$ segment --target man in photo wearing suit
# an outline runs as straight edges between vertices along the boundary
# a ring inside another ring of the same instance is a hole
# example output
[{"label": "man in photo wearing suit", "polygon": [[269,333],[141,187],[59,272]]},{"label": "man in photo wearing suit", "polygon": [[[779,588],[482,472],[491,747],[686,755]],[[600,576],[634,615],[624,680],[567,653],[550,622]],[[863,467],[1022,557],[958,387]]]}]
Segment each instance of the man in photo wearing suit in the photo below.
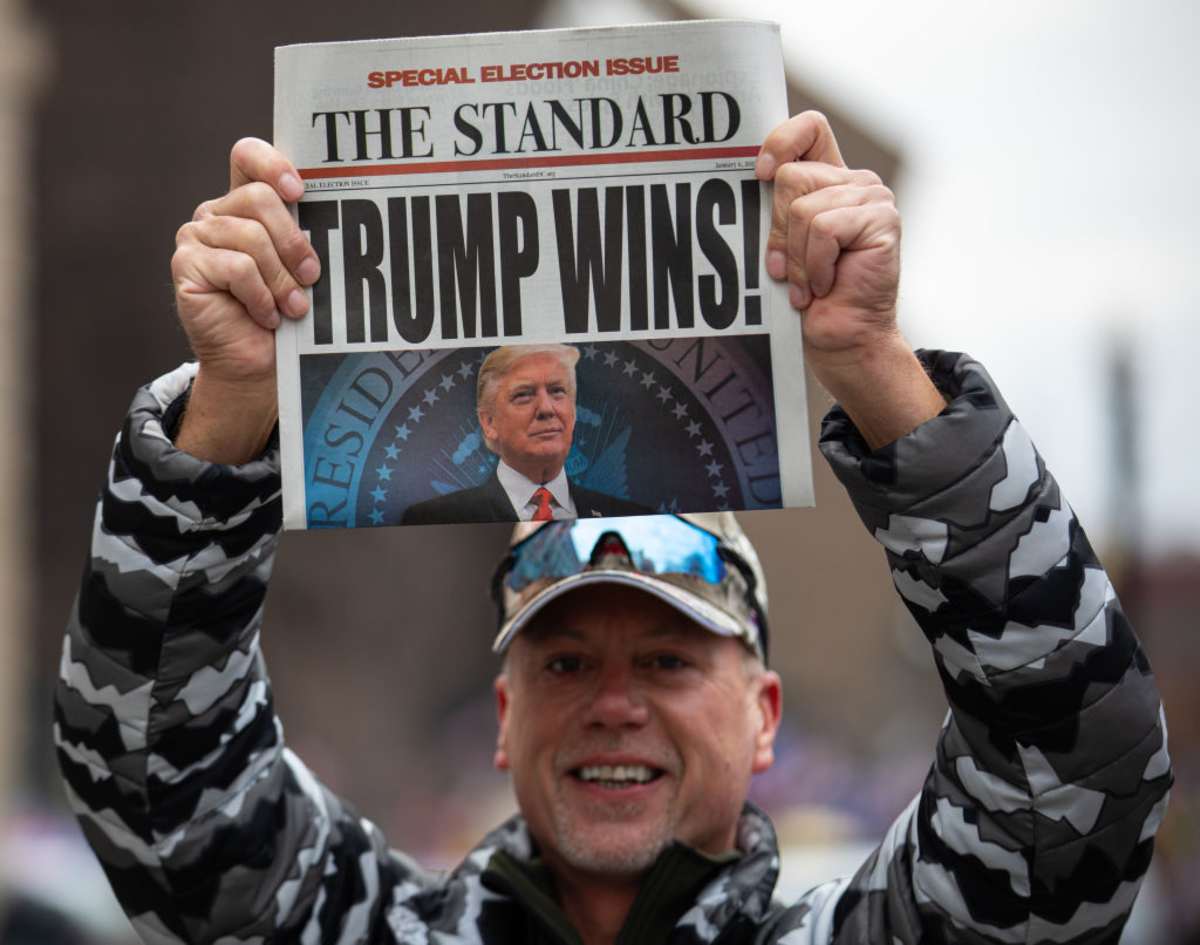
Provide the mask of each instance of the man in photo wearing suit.
[{"label": "man in photo wearing suit", "polygon": [[405,511],[401,524],[425,524],[500,521],[529,521],[638,514],[650,511],[631,502],[581,488],[568,480],[564,465],[572,445],[575,422],[577,348],[563,344],[504,346],[489,354],[479,369],[477,381],[477,416],[487,447],[500,457],[496,469],[484,484],[414,504]]}]

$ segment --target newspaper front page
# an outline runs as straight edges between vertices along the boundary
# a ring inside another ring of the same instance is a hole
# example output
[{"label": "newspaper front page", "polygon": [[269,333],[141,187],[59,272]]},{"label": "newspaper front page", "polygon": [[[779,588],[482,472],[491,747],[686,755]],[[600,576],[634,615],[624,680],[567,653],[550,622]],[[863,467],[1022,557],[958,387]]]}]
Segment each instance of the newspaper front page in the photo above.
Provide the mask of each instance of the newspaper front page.
[{"label": "newspaper front page", "polygon": [[812,505],[811,473],[799,318],[763,267],[772,193],[752,173],[765,134],[787,116],[778,26],[759,22],[701,22],[302,45],[276,49],[275,141],[306,180],[297,214],[323,264],[308,316],[277,331],[285,527],[299,529],[530,518],[545,504],[555,517]]}]

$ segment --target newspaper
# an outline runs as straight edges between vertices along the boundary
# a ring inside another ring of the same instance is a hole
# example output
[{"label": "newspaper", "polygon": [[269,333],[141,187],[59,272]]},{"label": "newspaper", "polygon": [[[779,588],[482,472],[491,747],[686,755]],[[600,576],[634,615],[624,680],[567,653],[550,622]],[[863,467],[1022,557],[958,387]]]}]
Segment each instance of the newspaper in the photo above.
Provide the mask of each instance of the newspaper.
[{"label": "newspaper", "polygon": [[309,316],[276,332],[285,526],[298,529],[679,511],[742,510],[813,504],[799,317],[763,267],[772,193],[752,172],[763,137],[787,115],[778,26],[764,22],[702,21],[615,28],[556,30],[286,46],[276,50],[275,140],[307,183],[297,214],[323,264]]}]

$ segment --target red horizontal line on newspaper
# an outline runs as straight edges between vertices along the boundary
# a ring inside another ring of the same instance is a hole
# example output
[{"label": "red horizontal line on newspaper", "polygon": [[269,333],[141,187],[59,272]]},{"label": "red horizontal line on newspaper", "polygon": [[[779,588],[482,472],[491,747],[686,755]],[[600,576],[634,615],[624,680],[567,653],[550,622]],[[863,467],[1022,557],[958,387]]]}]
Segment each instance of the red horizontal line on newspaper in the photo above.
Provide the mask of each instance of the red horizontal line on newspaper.
[{"label": "red horizontal line on newspaper", "polygon": [[759,151],[759,146],[735,146],[716,148],[687,148],[633,152],[622,152],[470,160],[420,162],[401,164],[360,165],[345,167],[308,168],[300,170],[300,177],[310,180],[347,177],[366,177],[421,173],[440,173],[545,167],[553,167],[691,160],[706,160],[728,158],[755,158]]}]

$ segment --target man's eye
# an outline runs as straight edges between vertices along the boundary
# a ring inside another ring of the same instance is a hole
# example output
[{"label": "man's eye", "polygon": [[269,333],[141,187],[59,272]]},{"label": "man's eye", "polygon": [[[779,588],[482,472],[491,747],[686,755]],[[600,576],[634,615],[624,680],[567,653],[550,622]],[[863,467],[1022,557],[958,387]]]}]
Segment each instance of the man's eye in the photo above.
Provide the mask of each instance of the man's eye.
[{"label": "man's eye", "polygon": [[569,674],[578,672],[582,667],[582,661],[580,657],[574,656],[559,656],[549,661],[547,668],[550,672],[559,675]]},{"label": "man's eye", "polygon": [[654,669],[671,671],[686,668],[689,664],[686,659],[676,654],[670,653],[657,654],[650,658],[649,662]]}]

